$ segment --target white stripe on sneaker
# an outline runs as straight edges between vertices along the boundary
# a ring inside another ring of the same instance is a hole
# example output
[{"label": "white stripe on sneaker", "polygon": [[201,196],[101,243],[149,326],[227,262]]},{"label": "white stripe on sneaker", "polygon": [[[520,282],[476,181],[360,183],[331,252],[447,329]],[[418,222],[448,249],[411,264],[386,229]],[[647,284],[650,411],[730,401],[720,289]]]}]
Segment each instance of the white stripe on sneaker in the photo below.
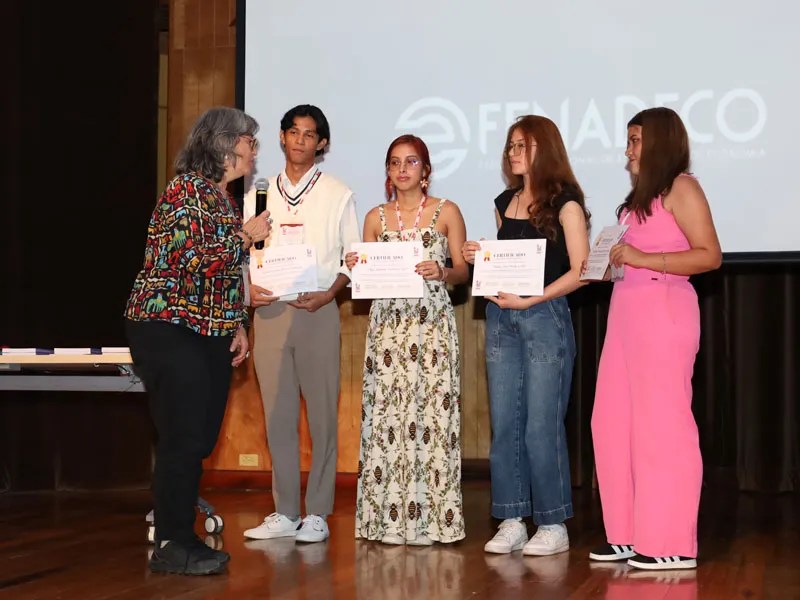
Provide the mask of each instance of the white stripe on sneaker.
[{"label": "white stripe on sneaker", "polygon": [[698,566],[695,558],[683,558],[679,556],[659,557],[649,557],[641,556],[637,558],[628,559],[628,564],[636,569],[651,570],[686,569],[694,569]]}]

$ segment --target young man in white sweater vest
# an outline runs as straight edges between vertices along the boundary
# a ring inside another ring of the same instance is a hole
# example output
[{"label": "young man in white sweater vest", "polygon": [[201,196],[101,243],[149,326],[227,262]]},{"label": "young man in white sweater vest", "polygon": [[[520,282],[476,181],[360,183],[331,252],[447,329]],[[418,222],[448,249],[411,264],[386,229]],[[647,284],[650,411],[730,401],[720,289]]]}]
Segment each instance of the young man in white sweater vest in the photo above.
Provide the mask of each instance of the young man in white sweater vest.
[{"label": "young man in white sweater vest", "polygon": [[[345,184],[318,169],[315,159],[324,153],[330,139],[329,123],[321,110],[313,105],[300,105],[288,111],[281,121],[280,139],[286,158],[285,169],[277,176],[269,179],[267,206],[274,220],[273,231],[264,248],[292,244],[309,244],[316,247],[318,290],[298,295],[275,297],[270,290],[250,284],[250,305],[255,307],[253,356],[264,408],[268,443],[273,465],[272,486],[276,512],[266,517],[262,524],[245,532],[247,539],[294,537],[301,542],[320,542],[330,537],[326,517],[333,511],[337,455],[337,409],[340,379],[340,317],[335,297],[349,282],[349,272],[341,260],[352,244],[361,240],[353,193]],[[312,442],[312,464],[305,497],[306,516],[301,520],[300,468],[298,431],[301,392],[306,401],[309,426]],[[244,216],[255,214],[255,188],[244,199]],[[251,248],[251,262],[264,251]]]}]

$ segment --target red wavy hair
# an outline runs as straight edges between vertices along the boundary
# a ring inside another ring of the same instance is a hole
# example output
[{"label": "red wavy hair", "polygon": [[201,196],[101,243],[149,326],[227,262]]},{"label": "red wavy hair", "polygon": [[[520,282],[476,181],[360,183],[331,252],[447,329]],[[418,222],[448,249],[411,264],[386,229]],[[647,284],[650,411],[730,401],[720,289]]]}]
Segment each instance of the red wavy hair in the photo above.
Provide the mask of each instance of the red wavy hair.
[{"label": "red wavy hair", "polygon": [[390,145],[387,151],[385,161],[385,167],[387,171],[387,175],[385,183],[385,188],[387,200],[391,201],[394,196],[395,190],[391,180],[388,174],[389,165],[393,149],[398,145],[407,144],[411,145],[423,163],[423,179],[430,178],[432,171],[432,167],[428,148],[422,139],[411,134],[406,134],[396,138]]},{"label": "red wavy hair", "polygon": [[[545,117],[534,115],[527,115],[519,118],[507,131],[506,149],[517,129],[522,134],[528,147],[537,146],[533,161],[529,169],[530,181],[532,186],[533,202],[528,208],[530,223],[551,239],[556,239],[560,205],[555,202],[556,198],[566,191],[570,191],[570,199],[576,201],[583,209],[588,229],[591,216],[585,205],[584,194],[572,170],[562,136],[554,122]],[[523,189],[523,176],[513,174],[509,156],[504,152],[503,171],[510,189]]]}]

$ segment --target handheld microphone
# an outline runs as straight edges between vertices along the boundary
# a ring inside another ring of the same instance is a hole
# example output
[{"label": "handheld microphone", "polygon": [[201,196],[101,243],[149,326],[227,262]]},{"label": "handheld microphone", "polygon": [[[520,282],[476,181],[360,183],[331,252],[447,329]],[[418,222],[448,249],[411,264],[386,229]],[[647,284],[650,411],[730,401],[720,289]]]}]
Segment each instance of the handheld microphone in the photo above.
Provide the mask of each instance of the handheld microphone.
[{"label": "handheld microphone", "polygon": [[[269,185],[269,183],[267,179],[262,178],[255,182],[256,192],[256,208],[255,212],[256,216],[259,215],[266,210],[267,204],[267,192]],[[255,242],[254,247],[259,250],[264,248],[264,241]]]}]

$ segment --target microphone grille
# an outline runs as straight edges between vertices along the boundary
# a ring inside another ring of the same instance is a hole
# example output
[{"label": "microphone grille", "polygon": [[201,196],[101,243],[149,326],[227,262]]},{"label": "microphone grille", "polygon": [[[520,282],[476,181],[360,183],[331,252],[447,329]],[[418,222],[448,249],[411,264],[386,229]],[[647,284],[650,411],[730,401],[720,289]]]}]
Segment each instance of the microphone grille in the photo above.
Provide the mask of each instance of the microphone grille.
[{"label": "microphone grille", "polygon": [[269,181],[265,178],[261,178],[255,182],[255,187],[257,191],[264,191],[268,190],[269,186]]}]

